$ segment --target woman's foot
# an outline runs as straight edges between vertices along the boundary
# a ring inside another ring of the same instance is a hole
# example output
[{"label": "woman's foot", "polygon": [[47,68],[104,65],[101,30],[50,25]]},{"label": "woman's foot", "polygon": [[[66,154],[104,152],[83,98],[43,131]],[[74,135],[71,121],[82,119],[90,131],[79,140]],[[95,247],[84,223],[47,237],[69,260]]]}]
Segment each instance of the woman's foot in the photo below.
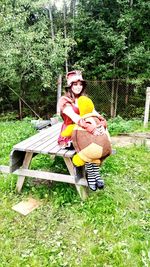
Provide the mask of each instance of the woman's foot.
[{"label": "woman's foot", "polygon": [[97,179],[96,182],[97,188],[99,189],[103,189],[104,187],[104,180]]},{"label": "woman's foot", "polygon": [[93,191],[96,191],[97,189],[97,184],[90,184],[88,183],[89,188]]}]

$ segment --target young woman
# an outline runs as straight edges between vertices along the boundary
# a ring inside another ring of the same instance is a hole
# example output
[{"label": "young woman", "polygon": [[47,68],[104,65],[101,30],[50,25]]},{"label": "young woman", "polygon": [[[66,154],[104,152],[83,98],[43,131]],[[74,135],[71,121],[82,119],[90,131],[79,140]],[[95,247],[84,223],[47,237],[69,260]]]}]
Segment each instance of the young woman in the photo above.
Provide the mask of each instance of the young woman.
[{"label": "young woman", "polygon": [[[79,110],[77,104],[77,100],[81,95],[85,95],[85,93],[86,81],[83,79],[81,71],[75,70],[74,71],[68,72],[66,76],[67,83],[66,90],[65,94],[61,97],[58,103],[58,106],[60,110],[61,117],[63,118],[63,122],[60,134],[58,140],[58,144],[62,147],[67,147],[72,148],[71,138],[67,137],[63,137],[61,136],[61,132],[69,125],[73,123],[77,124],[85,129],[89,132],[95,135],[103,134],[104,130],[102,126],[101,132],[97,130],[98,129],[92,127],[88,124],[81,118],[79,114]],[[100,189],[104,187],[104,182],[101,178],[99,172],[99,168],[96,164],[90,163],[86,163],[87,178],[88,184],[91,190],[96,191],[98,187]]]}]

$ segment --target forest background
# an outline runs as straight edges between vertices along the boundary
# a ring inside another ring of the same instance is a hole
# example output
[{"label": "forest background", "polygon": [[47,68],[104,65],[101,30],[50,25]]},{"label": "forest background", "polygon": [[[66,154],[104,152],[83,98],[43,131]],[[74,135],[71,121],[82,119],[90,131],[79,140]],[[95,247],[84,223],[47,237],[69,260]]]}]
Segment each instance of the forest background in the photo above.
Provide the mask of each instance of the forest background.
[{"label": "forest background", "polygon": [[[55,1],[55,4],[49,1],[11,0],[0,0],[0,122],[0,160],[2,165],[8,165],[12,146],[36,133],[27,117],[23,120],[6,121],[6,119],[29,116],[38,114],[43,118],[53,115],[56,111],[56,105],[58,81],[63,76],[62,84],[65,85],[65,75],[68,69],[82,69],[84,77],[88,80],[88,92],[100,111],[104,111],[109,117],[119,114],[128,118],[139,117],[143,116],[146,89],[149,85],[150,59],[150,22],[149,18],[150,10],[150,1],[145,0],[87,0]],[[149,214],[150,200],[149,171],[150,153],[144,141],[143,146],[117,147],[117,153],[108,159],[104,164],[101,170],[106,185],[105,190],[91,193],[87,201],[82,203],[74,188],[67,184],[57,183],[37,183],[32,179],[27,179],[21,195],[17,195],[15,189],[17,178],[14,174],[7,175],[0,173],[0,267],[30,266],[73,267],[79,266],[83,267],[104,266],[123,267],[127,266],[138,267],[150,267],[150,253]],[[66,168],[62,158],[49,159],[49,155],[38,155],[33,159],[31,168],[60,173],[66,173]],[[109,122],[109,129],[111,136],[124,132],[141,131],[141,124],[135,120],[123,121],[118,117]],[[42,205],[27,216],[23,217],[12,210],[12,206],[26,198],[32,196],[40,201]],[[63,4],[58,7],[57,2]],[[107,113],[107,104],[110,111]],[[29,104],[30,108],[23,101]]]},{"label": "forest background", "polygon": [[[146,0],[115,0],[99,1],[95,0],[89,1],[81,0],[51,1],[39,0],[35,1],[27,0],[1,0],[0,7],[0,44],[0,113],[3,114],[10,112],[16,117],[30,116],[33,112],[41,117],[46,118],[53,116],[56,112],[57,91],[58,83],[68,70],[79,69],[83,71],[83,75],[88,81],[88,93],[92,96],[97,106],[98,111],[106,113],[109,117],[113,117],[118,114],[127,117],[142,117],[144,108],[146,87],[149,86],[150,60],[150,2]],[[97,105],[103,102],[102,107]],[[65,84],[65,78],[61,83]],[[120,107],[124,107],[123,112]]]}]

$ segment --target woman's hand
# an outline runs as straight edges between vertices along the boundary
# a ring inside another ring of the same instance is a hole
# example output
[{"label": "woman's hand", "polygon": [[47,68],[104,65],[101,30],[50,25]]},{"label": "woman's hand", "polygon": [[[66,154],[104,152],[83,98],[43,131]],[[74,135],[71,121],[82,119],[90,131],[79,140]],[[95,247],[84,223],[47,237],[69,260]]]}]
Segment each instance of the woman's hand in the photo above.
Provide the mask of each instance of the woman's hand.
[{"label": "woman's hand", "polygon": [[101,135],[103,135],[105,131],[104,127],[103,126],[99,126],[97,129],[97,126],[87,122],[83,119],[82,118],[78,121],[78,125],[84,129],[88,132],[96,136]]},{"label": "woman's hand", "polygon": [[106,131],[103,125],[99,125],[101,126],[97,127],[97,131],[100,133],[97,135],[103,135]]}]

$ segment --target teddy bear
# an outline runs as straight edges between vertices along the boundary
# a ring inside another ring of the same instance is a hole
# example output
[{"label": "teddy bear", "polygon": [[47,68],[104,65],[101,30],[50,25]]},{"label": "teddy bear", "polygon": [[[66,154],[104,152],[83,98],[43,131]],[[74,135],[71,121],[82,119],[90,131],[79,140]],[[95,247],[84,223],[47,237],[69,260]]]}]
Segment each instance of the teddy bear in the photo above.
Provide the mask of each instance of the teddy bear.
[{"label": "teddy bear", "polygon": [[[88,162],[90,163],[94,163],[98,165],[100,165],[104,159],[108,157],[112,152],[111,144],[109,135],[108,131],[106,127],[106,122],[104,118],[96,112],[94,106],[93,102],[89,97],[85,96],[80,96],[78,99],[78,106],[80,114],[81,120],[82,121],[78,124],[71,124],[67,126],[67,128],[60,134],[64,137],[68,137],[71,136],[72,143],[74,148],[77,153],[74,155],[72,160],[74,165],[78,167],[81,166],[86,165],[84,164]],[[81,123],[82,122],[86,122],[86,125],[90,125],[91,128],[99,130],[101,126],[105,128],[104,129],[103,134],[95,135],[93,133],[86,130],[86,127],[81,127],[82,124],[84,125],[84,123]]]}]

